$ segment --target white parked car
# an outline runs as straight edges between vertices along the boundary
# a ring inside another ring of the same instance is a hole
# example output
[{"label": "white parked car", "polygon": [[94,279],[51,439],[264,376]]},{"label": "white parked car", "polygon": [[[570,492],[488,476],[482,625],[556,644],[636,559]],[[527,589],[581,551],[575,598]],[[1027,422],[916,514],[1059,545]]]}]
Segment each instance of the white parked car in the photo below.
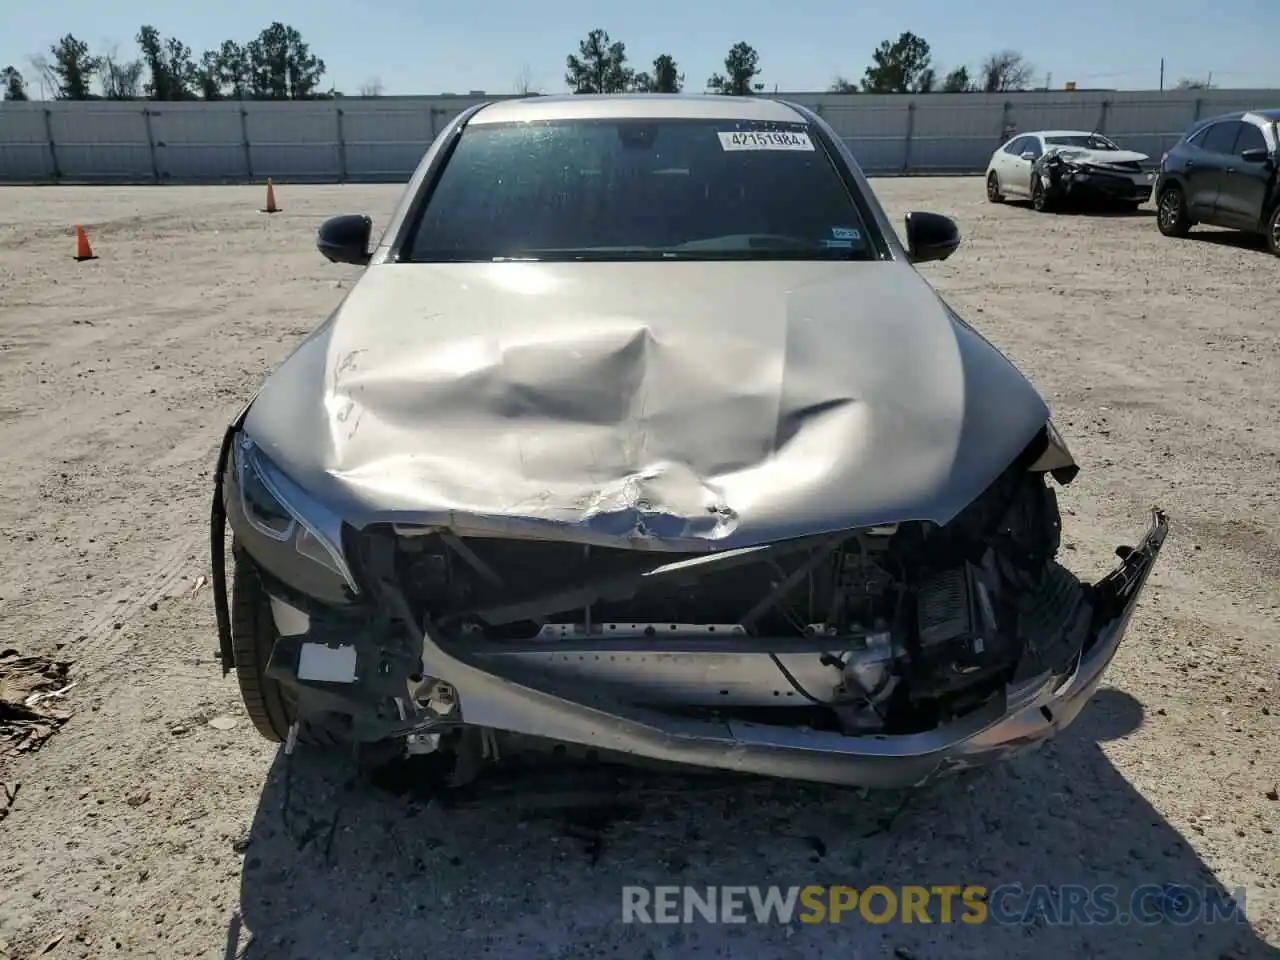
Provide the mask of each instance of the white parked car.
[{"label": "white parked car", "polygon": [[1029,199],[1037,210],[1046,210],[1063,203],[1085,200],[1105,201],[1135,208],[1150,198],[1155,174],[1148,155],[1123,149],[1102,134],[1084,131],[1038,131],[1015,136],[993,154],[986,171],[986,189],[989,202],[998,203],[1009,197]]}]

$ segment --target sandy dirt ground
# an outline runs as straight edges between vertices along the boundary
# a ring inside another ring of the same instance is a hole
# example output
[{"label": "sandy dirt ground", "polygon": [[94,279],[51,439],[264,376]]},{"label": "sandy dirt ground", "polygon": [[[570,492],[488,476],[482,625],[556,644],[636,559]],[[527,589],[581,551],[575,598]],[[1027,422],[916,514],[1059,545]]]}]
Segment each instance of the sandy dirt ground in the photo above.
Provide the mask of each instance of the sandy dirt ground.
[{"label": "sandy dirt ground", "polygon": [[[0,188],[0,647],[72,659],[71,719],[41,748],[0,773],[18,791],[0,831],[0,956],[171,958],[671,957],[862,958],[1092,957],[1247,958],[1275,956],[1280,940],[1280,446],[1280,262],[1241,238],[1200,228],[1185,242],[1161,239],[1148,208],[1132,216],[1038,215],[1026,207],[987,205],[979,179],[896,179],[874,184],[897,223],[908,209],[939,210],[959,219],[966,243],[951,261],[921,268],[955,306],[1013,358],[1041,389],[1085,471],[1064,496],[1068,563],[1081,575],[1106,572],[1114,546],[1140,537],[1154,503],[1169,509],[1173,532],[1106,685],[1075,727],[1034,756],[909,794],[878,795],[774,782],[742,784],[545,769],[495,779],[446,804],[400,776],[375,785],[353,778],[345,759],[299,751],[289,763],[249,727],[233,677],[219,676],[211,591],[191,589],[209,571],[207,521],[212,464],[222,430],[266,374],[330,311],[359,273],[323,262],[311,244],[326,215],[366,211],[384,223],[399,193],[389,186],[277,187],[282,214],[264,216],[262,188]],[[1010,884],[1245,887],[1248,922],[1108,926],[912,924],[634,926],[620,923],[623,884]],[[85,223],[99,260],[74,263],[73,224]]]}]

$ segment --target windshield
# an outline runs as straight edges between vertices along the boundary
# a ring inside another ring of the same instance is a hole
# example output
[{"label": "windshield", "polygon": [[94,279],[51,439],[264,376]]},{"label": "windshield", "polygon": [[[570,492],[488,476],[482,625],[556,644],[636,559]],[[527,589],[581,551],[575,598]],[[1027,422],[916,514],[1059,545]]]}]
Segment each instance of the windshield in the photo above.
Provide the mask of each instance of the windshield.
[{"label": "windshield", "polygon": [[1119,151],[1120,147],[1103,136],[1096,134],[1084,135],[1053,136],[1044,138],[1048,146],[1064,146],[1081,148],[1100,151]]},{"label": "windshield", "polygon": [[475,125],[465,129],[441,174],[406,252],[410,261],[718,259],[874,259],[874,247],[850,193],[820,143],[811,138],[807,124],[701,120],[592,120]]}]

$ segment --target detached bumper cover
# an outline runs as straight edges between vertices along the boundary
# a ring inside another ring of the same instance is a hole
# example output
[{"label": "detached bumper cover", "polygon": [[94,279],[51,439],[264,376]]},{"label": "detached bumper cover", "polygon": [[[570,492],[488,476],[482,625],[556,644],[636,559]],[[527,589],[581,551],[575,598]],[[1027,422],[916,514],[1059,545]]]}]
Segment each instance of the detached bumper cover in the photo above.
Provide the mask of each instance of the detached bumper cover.
[{"label": "detached bumper cover", "polygon": [[582,692],[531,687],[484,670],[459,651],[447,651],[429,629],[423,641],[422,663],[425,674],[446,679],[455,689],[465,723],[664,761],[796,779],[872,787],[901,787],[921,784],[940,775],[1009,758],[1047,740],[1072,723],[1097,688],[1120,643],[1167,534],[1167,516],[1156,509],[1147,533],[1136,548],[1118,548],[1121,562],[1113,572],[1091,587],[1096,614],[1078,661],[1069,677],[1041,676],[1009,690],[958,721],[918,735],[854,737],[799,728],[744,723],[689,720],[593,700]]},{"label": "detached bumper cover", "polygon": [[1092,172],[1082,172],[1066,179],[1064,186],[1067,195],[1088,195],[1119,200],[1145,201],[1151,196],[1154,177],[1142,181],[1132,177]]},{"label": "detached bumper cover", "polygon": [[1147,201],[1152,194],[1156,176],[1154,172],[1127,173],[1118,171],[1114,172],[1091,167],[1073,167],[1066,164],[1046,162],[1040,168],[1040,175],[1047,178],[1046,186],[1054,199],[1096,199],[1120,201]]}]

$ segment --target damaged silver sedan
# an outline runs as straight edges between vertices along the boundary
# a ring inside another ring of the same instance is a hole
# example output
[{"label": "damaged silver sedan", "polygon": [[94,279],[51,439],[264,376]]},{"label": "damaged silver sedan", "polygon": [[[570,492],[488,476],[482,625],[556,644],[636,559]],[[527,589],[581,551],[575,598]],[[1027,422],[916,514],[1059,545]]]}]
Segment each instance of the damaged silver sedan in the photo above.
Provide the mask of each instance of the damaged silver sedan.
[{"label": "damaged silver sedan", "polygon": [[765,98],[659,96],[543,97],[484,104],[461,114],[432,144],[372,252],[371,220],[358,214],[326,221],[317,242],[327,259],[367,267],[336,311],[273,373],[226,433],[216,470],[212,523],[214,586],[224,671],[236,670],[247,711],[264,737],[453,755],[458,780],[511,746],[538,745],[840,784],[899,786],[1010,755],[1047,739],[1076,719],[1114,655],[1167,532],[1163,513],[1100,581],[1082,582],[1056,561],[1061,533],[1055,489],[1079,471],[1034,387],[930,288],[913,263],[950,257],[961,241],[954,222],[933,213],[908,214],[903,246],[847,147],[810,109]]}]

